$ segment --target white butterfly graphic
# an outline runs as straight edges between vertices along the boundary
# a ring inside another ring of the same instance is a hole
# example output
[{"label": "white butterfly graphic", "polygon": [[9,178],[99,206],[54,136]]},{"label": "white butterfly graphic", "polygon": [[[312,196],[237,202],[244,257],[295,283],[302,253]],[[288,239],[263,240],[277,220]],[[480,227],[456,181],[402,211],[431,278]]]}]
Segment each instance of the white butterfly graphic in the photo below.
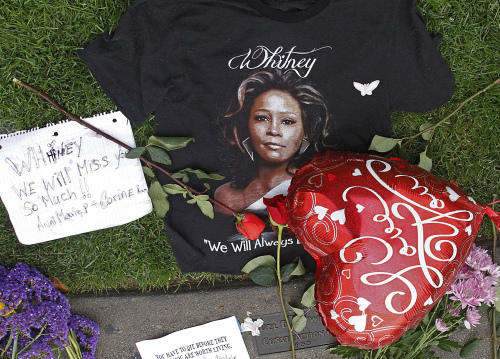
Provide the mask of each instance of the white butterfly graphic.
[{"label": "white butterfly graphic", "polygon": [[368,95],[372,95],[373,90],[375,90],[378,86],[380,82],[379,80],[376,80],[372,82],[367,84],[362,84],[357,82],[353,82],[354,87],[359,91],[360,91],[362,97],[363,96]]}]

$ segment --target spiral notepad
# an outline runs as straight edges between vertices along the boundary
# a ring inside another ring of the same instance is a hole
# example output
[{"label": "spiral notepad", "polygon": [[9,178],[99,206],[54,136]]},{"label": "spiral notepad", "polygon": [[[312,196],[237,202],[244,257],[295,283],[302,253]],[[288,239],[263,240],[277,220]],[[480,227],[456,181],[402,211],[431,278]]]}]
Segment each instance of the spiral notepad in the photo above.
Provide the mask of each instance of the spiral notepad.
[{"label": "spiral notepad", "polygon": [[[45,127],[0,136],[0,196],[7,210],[19,241],[24,244],[33,244],[128,223],[149,213],[153,209],[148,193],[148,189],[139,160],[125,158],[126,149],[73,121],[66,121],[56,124],[50,124]],[[130,146],[136,147],[130,123],[120,111],[96,116],[83,120]]]}]

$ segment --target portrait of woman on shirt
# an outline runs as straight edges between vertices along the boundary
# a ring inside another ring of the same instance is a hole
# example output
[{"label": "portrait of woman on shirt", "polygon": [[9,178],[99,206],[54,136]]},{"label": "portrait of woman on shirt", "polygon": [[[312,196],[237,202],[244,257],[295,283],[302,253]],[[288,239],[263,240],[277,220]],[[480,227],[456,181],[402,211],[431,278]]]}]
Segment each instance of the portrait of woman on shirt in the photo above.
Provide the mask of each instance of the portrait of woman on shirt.
[{"label": "portrait of woman on shirt", "polygon": [[272,72],[260,71],[246,78],[239,86],[236,98],[231,104],[225,114],[218,119],[223,141],[231,154],[224,159],[230,168],[230,182],[221,185],[215,192],[215,199],[225,204],[237,212],[244,210],[261,211],[265,210],[263,198],[282,194],[286,195],[292,176],[302,164],[318,153],[332,148],[333,121],[321,93],[312,85],[292,71],[283,73],[279,71]]}]

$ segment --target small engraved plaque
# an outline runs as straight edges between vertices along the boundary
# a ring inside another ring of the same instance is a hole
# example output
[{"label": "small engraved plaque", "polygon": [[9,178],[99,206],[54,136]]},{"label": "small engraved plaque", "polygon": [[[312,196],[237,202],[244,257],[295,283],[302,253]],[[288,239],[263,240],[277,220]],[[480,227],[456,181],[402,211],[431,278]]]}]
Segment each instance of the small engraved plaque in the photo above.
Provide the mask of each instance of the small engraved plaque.
[{"label": "small engraved plaque", "polygon": [[[287,325],[282,313],[277,313],[260,317],[264,322],[262,327],[260,336],[255,336],[258,354],[262,355],[292,350],[291,347]],[[337,343],[336,339],[331,335],[321,322],[321,319],[317,313],[312,311],[307,314],[307,326],[299,333],[294,332],[294,344],[296,350],[301,349]],[[288,314],[290,322],[295,314]]]}]

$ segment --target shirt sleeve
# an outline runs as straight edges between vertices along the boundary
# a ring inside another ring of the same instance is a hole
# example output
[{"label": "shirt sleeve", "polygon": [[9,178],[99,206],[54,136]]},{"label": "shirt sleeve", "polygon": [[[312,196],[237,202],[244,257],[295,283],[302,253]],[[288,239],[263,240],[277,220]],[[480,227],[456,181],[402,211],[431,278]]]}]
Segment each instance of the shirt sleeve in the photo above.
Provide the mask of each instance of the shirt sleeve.
[{"label": "shirt sleeve", "polygon": [[155,110],[169,91],[176,92],[182,73],[180,62],[175,55],[179,53],[172,24],[173,8],[167,4],[172,2],[136,1],[123,15],[115,32],[111,34],[102,34],[92,43],[78,52],[79,56],[88,67],[99,84],[121,112],[137,126],[141,125]]},{"label": "shirt sleeve", "polygon": [[440,106],[449,100],[453,94],[454,86],[454,77],[450,69],[437,49],[438,41],[433,40],[427,31],[423,17],[416,5],[415,0],[396,0],[397,7],[392,21],[392,40],[389,52],[388,63],[388,72],[391,84],[390,91],[391,110],[400,110],[414,112],[424,112],[429,111]]}]

